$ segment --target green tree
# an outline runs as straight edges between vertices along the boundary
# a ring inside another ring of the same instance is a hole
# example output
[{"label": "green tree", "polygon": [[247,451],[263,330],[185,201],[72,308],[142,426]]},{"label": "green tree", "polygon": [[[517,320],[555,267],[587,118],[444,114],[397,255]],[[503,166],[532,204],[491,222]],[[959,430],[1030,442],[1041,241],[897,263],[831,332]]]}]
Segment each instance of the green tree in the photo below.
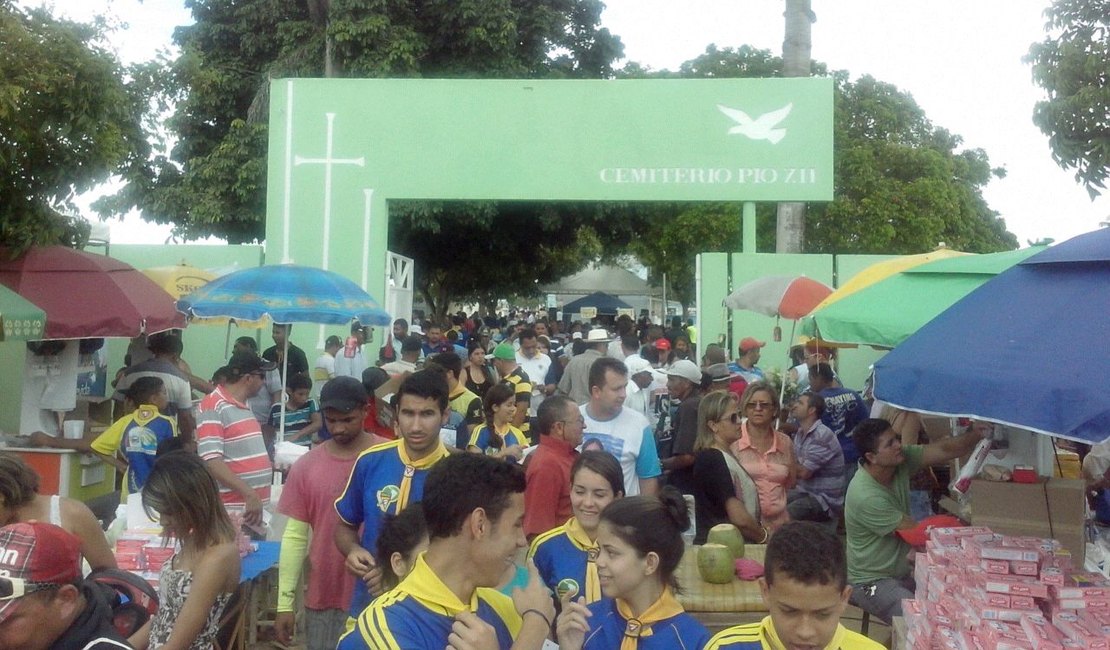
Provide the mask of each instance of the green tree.
[{"label": "green tree", "polygon": [[[866,75],[853,82],[845,71],[831,73],[835,84],[834,123],[834,201],[806,204],[805,251],[815,253],[918,253],[934,249],[941,241],[951,248],[972,252],[987,252],[1017,248],[1017,241],[982,197],[982,188],[1003,170],[991,168],[986,152],[980,149],[959,150],[961,138],[932,124],[909,94]],[[661,204],[649,215],[644,233],[632,246],[637,256],[651,271],[651,279],[657,283],[665,270],[675,296],[692,296],[694,257],[699,252],[740,250],[739,205],[713,202],[709,204]],[[679,72],[646,72],[640,67],[625,68],[624,73],[639,76],[727,78],[731,77],[782,77],[782,59],[768,51],[747,47],[719,49],[711,45],[702,55],[681,65]],[[757,205],[758,250],[775,249],[776,205]],[[822,63],[812,63],[816,75],[830,74]],[[647,249],[656,243],[667,250],[665,259],[660,251]],[[701,232],[697,219],[713,225]],[[677,231],[686,229],[699,234],[691,238]]]},{"label": "green tree", "polygon": [[[125,189],[97,207],[112,214],[136,206],[147,220],[174,224],[176,232],[190,239],[215,234],[235,243],[259,240],[264,234],[266,121],[268,83],[272,78],[307,76],[384,77],[595,78],[610,76],[622,49],[619,39],[600,27],[600,0],[308,0],[302,3],[285,0],[185,0],[197,21],[174,34],[182,54],[171,63],[159,97],[177,106],[167,125],[176,142],[172,150],[129,172]],[[476,290],[504,295],[552,278],[546,269],[557,263],[570,273],[590,261],[588,254],[605,248],[610,226],[597,206],[525,204],[517,205],[409,202],[391,205],[390,249],[416,259],[417,283],[438,315],[444,313],[450,301],[477,297]],[[560,234],[559,224],[576,228],[574,238]]]},{"label": "green tree", "polygon": [[695,298],[695,272],[694,255],[705,252],[726,252],[738,250],[741,239],[740,203],[705,203],[683,204],[659,203],[640,208],[644,224],[641,235],[632,241],[629,250],[649,271],[648,281],[657,286],[662,285],[665,274],[669,300],[675,300],[683,305],[684,310],[693,305]]},{"label": "green tree", "polygon": [[1047,92],[1048,98],[1035,104],[1033,121],[1048,138],[1053,158],[1063,169],[1075,169],[1075,179],[1086,187],[1092,199],[1104,191],[1110,168],[1110,0],[1055,0],[1045,12],[1047,37],[1043,41],[1033,44],[1026,59],[1031,64],[1033,80]]},{"label": "green tree", "polygon": [[88,223],[76,215],[73,197],[103,182],[136,155],[142,156],[146,148],[139,120],[141,101],[123,82],[121,68],[114,56],[100,46],[102,27],[55,19],[44,9],[22,10],[6,0],[0,0],[0,119],[0,244],[18,252],[34,245],[61,244],[79,246],[88,238]]}]

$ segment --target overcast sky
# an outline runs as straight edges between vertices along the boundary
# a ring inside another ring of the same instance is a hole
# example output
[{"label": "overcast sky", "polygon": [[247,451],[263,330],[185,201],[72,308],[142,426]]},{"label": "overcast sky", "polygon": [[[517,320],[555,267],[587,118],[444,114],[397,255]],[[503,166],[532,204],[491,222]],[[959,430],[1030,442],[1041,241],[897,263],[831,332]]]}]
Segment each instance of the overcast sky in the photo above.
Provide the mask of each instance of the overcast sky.
[{"label": "overcast sky", "polygon": [[[854,79],[866,73],[910,93],[933,122],[963,137],[965,146],[985,149],[993,165],[1007,168],[1007,178],[993,181],[984,191],[989,206],[999,212],[1021,243],[1050,236],[1058,241],[1097,228],[1100,221],[1110,221],[1110,200],[1105,195],[1092,203],[1071,172],[1060,169],[1051,159],[1046,137],[1031,122],[1033,106],[1042,93],[1032,84],[1029,67],[1021,61],[1031,43],[1044,37],[1042,12],[1050,0],[932,0],[928,2],[879,2],[860,0],[812,0],[817,21],[813,26],[813,58],[851,73]],[[672,68],[702,53],[710,43],[726,48],[747,44],[781,53],[783,32],[782,0],[608,0],[602,23],[623,40],[626,57],[656,69]],[[169,45],[173,27],[192,21],[180,0],[55,0],[57,11],[85,21],[95,13],[106,13],[129,25],[112,39],[124,61],[145,60]],[[126,228],[113,227],[113,242],[160,242],[166,239],[168,228],[130,226]],[[20,0],[22,5],[39,4],[34,0]]]}]

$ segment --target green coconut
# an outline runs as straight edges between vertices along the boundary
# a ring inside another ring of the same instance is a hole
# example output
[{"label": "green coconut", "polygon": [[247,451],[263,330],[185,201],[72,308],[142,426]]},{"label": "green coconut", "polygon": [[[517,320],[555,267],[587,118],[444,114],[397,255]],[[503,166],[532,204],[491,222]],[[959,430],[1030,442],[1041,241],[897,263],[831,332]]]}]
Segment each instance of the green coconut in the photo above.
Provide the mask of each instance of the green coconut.
[{"label": "green coconut", "polygon": [[744,557],[745,549],[745,544],[744,539],[739,529],[734,525],[730,523],[723,523],[712,527],[709,532],[707,538],[707,543],[720,544],[729,548],[732,554],[733,559],[739,559]]},{"label": "green coconut", "polygon": [[734,573],[734,559],[730,550],[726,545],[709,543],[697,548],[697,565],[700,576],[706,582],[714,584],[726,584],[732,581]]}]

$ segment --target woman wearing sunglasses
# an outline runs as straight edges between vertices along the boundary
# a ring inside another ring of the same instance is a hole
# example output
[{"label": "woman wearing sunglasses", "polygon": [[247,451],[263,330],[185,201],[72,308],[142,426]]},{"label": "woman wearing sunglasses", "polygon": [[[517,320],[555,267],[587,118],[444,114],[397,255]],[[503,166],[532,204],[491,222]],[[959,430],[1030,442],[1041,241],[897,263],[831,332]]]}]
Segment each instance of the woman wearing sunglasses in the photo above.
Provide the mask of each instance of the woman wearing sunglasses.
[{"label": "woman wearing sunglasses", "polygon": [[704,544],[709,530],[718,524],[730,523],[736,526],[748,542],[765,543],[770,533],[760,524],[760,505],[755,483],[732,453],[730,446],[740,439],[741,421],[738,396],[730,392],[713,392],[702,397],[698,410],[698,431],[694,446],[695,458],[693,467],[696,522],[695,544]]},{"label": "woman wearing sunglasses", "polygon": [[740,438],[730,446],[733,453],[754,481],[758,492],[762,524],[772,533],[779,527],[790,520],[786,507],[788,490],[796,484],[796,468],[792,440],[785,434],[775,430],[774,426],[779,410],[778,396],[768,382],[759,381],[749,384],[740,401],[741,408],[746,419],[740,426]]}]

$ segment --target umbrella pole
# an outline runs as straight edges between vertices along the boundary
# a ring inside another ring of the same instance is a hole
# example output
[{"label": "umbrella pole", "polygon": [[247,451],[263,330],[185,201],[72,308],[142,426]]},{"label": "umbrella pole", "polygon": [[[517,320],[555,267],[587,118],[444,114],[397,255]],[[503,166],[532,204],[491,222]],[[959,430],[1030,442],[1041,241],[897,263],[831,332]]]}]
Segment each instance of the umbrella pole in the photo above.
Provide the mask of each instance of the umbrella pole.
[{"label": "umbrella pole", "polygon": [[225,335],[225,350],[224,359],[228,358],[230,355],[230,338],[232,319],[228,319],[226,334]]},{"label": "umbrella pole", "polygon": [[[782,409],[786,407],[783,403],[785,392],[785,387],[788,377],[789,367],[780,375],[780,393],[779,397],[780,411],[779,415],[776,419],[776,429],[778,429],[782,419]],[[795,318],[792,322],[791,333],[788,341],[790,345],[788,345],[788,359],[790,346],[794,340],[796,326],[798,321]]]},{"label": "umbrella pole", "polygon": [[275,442],[275,448],[278,441],[284,441],[285,425],[285,420],[287,397],[286,393],[288,362],[288,354],[289,338],[291,331],[287,330],[283,346],[282,362],[283,366],[281,372],[281,388],[279,400],[281,400],[279,434],[278,438]]}]

